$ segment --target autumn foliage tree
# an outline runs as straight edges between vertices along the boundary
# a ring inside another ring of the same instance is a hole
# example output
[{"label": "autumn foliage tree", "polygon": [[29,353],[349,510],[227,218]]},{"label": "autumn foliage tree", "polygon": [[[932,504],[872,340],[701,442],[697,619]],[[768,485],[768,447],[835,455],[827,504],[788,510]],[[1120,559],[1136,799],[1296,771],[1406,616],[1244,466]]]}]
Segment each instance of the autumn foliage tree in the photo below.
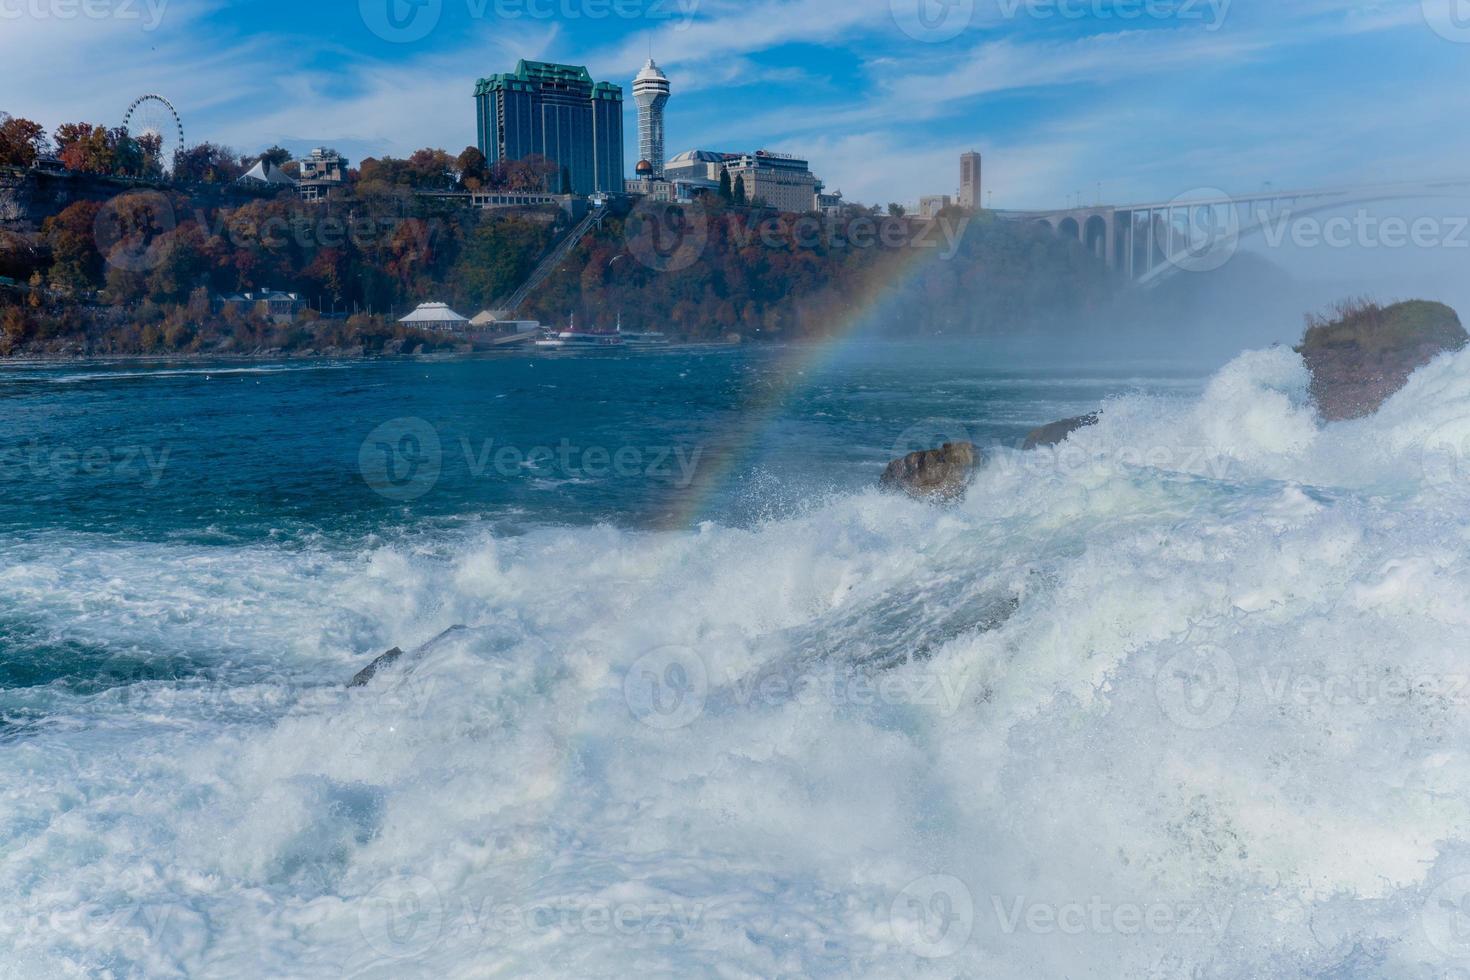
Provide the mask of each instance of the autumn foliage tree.
[{"label": "autumn foliage tree", "polygon": [[550,191],[553,179],[558,177],[560,169],[554,162],[540,155],[532,155],[518,161],[499,161],[491,168],[489,184],[494,190],[520,193],[546,193]]},{"label": "autumn foliage tree", "polygon": [[244,174],[245,170],[234,151],[221,145],[206,142],[178,151],[174,158],[173,182],[183,184],[224,184],[236,180]]},{"label": "autumn foliage tree", "polygon": [[475,191],[487,186],[490,178],[490,168],[484,154],[476,147],[467,147],[458,157],[456,163],[460,176],[460,185],[464,190]]},{"label": "autumn foliage tree", "polygon": [[23,167],[33,166],[39,156],[47,151],[50,146],[43,126],[31,120],[12,116],[7,113],[0,112],[0,165]]},{"label": "autumn foliage tree", "polygon": [[443,150],[421,149],[405,160],[389,157],[364,159],[359,170],[359,181],[420,190],[448,191],[456,188],[457,161]]},{"label": "autumn foliage tree", "polygon": [[102,205],[91,201],[79,201],[70,205],[58,214],[46,219],[42,227],[42,233],[53,254],[49,277],[53,286],[76,291],[91,291],[101,287],[105,261],[98,247],[96,226]]},{"label": "autumn foliage tree", "polygon": [[154,134],[142,134],[134,139],[124,127],[111,128],[85,123],[67,123],[58,128],[55,135],[56,151],[63,165],[69,170],[96,175],[159,179],[163,176],[161,153],[162,139]]}]

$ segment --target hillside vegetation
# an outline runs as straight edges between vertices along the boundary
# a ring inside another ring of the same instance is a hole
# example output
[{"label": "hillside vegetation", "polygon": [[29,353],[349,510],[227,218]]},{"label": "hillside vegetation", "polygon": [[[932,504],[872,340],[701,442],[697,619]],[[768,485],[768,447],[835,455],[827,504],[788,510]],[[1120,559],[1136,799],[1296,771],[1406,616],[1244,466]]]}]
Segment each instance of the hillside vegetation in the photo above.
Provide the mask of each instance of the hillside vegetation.
[{"label": "hillside vegetation", "polygon": [[[420,302],[445,301],[470,316],[516,289],[569,222],[556,208],[506,214],[447,207],[398,188],[384,188],[347,200],[307,206],[288,196],[233,205],[150,191],[70,204],[29,230],[10,230],[0,237],[0,273],[31,291],[0,290],[0,354],[61,351],[93,353],[236,352],[335,348],[377,350],[402,332],[393,323]],[[1081,315],[1105,302],[1113,288],[1105,271],[1078,246],[1037,230],[958,214],[948,217],[949,238],[922,222],[857,213],[829,221],[716,205],[697,215],[707,232],[688,266],[666,268],[641,249],[630,216],[611,215],[530,299],[520,314],[558,325],[574,314],[582,324],[611,329],[620,312],[627,326],[655,327],[685,340],[818,338],[867,314],[889,333],[918,334],[1004,331]],[[288,327],[216,309],[215,297],[264,289],[300,293],[310,308]],[[451,344],[446,337],[416,337],[430,348]]]}]

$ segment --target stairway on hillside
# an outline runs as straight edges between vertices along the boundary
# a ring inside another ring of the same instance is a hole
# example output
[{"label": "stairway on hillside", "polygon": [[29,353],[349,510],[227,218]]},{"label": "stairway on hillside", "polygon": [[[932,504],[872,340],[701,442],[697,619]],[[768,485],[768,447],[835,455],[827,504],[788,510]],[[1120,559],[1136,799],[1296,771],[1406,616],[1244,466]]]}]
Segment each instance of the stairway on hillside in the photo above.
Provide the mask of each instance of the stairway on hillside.
[{"label": "stairway on hillside", "polygon": [[567,234],[536,267],[524,283],[507,299],[493,305],[498,320],[514,320],[516,312],[533,290],[537,288],[556,270],[594,225],[599,223],[603,215],[603,209],[594,207],[581,221],[570,230]]}]

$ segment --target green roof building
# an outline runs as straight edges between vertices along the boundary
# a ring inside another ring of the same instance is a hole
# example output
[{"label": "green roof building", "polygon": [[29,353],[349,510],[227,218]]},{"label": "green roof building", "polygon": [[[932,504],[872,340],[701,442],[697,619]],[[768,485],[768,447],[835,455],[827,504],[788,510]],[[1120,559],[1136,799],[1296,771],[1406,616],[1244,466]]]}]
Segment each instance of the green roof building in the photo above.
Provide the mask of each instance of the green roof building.
[{"label": "green roof building", "polygon": [[[594,82],[585,67],[521,60],[513,73],[493,75],[478,82],[475,93],[479,147],[489,162],[514,161],[538,154],[557,164],[576,194],[621,193],[624,187],[623,146],[623,95],[620,86]],[[550,192],[561,190],[559,177]]]}]

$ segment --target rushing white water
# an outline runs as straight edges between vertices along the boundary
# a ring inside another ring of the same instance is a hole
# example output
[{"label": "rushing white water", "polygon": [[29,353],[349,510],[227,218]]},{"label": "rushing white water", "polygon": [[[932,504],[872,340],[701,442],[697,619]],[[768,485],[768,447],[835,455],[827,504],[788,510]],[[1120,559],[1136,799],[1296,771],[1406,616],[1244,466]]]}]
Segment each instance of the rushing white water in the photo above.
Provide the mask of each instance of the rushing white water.
[{"label": "rushing white water", "polygon": [[[1470,434],[1470,353],[1436,360],[1373,418],[1323,427],[1308,404],[1300,359],[1278,349],[1244,355],[1219,372],[1200,399],[1122,397],[1056,453],[999,453],[961,504],[948,510],[865,492],[747,530],[708,525],[688,534],[552,528],[501,540],[482,530],[361,552],[129,544],[57,533],[8,542],[0,555],[0,591],[33,631],[135,651],[140,675],[98,692],[32,687],[7,705],[29,719],[0,740],[0,967],[5,976],[525,976],[1446,977],[1470,966],[1470,471],[1453,452]],[[422,644],[458,623],[466,625],[354,691],[342,686],[373,650]],[[177,676],[151,677],[143,666],[164,653],[187,660]]]}]

